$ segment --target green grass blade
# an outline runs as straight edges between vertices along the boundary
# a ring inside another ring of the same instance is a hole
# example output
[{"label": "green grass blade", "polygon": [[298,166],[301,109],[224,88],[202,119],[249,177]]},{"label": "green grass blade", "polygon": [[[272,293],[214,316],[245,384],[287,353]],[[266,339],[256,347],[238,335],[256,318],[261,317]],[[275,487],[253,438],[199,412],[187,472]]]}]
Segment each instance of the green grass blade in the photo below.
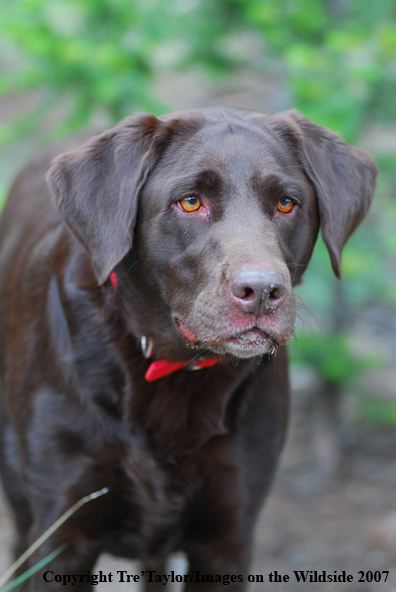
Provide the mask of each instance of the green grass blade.
[{"label": "green grass blade", "polygon": [[57,549],[48,555],[38,563],[26,571],[4,587],[0,589],[0,592],[8,592],[16,588],[35,573],[48,563],[63,551],[67,546],[65,543],[60,545]]},{"label": "green grass blade", "polygon": [[0,589],[13,574],[54,532],[84,504],[105,494],[110,490],[107,487],[84,497],[77,502],[47,529],[15,562],[3,575],[0,579]]}]

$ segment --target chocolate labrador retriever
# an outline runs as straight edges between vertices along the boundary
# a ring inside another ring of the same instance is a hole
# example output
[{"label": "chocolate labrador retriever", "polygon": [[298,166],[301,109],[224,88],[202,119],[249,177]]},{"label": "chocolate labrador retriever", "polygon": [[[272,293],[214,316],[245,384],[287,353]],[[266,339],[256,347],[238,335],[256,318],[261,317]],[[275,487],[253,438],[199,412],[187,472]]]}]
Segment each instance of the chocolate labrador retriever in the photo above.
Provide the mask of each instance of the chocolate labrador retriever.
[{"label": "chocolate labrador retriever", "polygon": [[161,116],[137,115],[55,159],[44,180],[53,153],[37,158],[16,180],[4,210],[1,225],[1,306],[0,329],[2,408],[2,469],[4,486],[15,511],[20,553],[78,499],[104,487],[110,492],[82,507],[38,550],[33,564],[65,542],[68,547],[29,581],[28,591],[62,591],[66,581],[80,592],[91,590],[94,563],[102,552],[141,559],[148,572],[149,587],[163,589],[164,562],[173,551],[185,551],[190,566],[184,589],[213,591],[226,583],[232,591],[245,590],[256,516],[273,479],[286,428],[288,409],[286,344],[292,339],[296,308],[293,289],[307,267],[320,227],[337,277],[342,247],[369,209],[377,170],[369,156],[293,111],[274,116],[237,109],[211,108]]}]

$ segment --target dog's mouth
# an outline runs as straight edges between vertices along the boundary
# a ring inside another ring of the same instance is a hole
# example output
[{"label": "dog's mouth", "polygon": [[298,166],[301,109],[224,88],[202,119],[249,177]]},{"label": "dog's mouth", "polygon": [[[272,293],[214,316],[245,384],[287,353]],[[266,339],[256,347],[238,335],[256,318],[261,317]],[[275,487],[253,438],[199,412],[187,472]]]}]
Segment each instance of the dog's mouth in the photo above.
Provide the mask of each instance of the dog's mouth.
[{"label": "dog's mouth", "polygon": [[230,354],[236,357],[246,358],[258,355],[269,354],[274,353],[278,347],[279,343],[274,337],[258,327],[254,327],[238,332],[233,336],[214,342],[211,348],[214,352],[218,348],[222,349],[225,353]]},{"label": "dog's mouth", "polygon": [[276,342],[272,337],[262,330],[256,327],[239,333],[235,337],[231,337],[225,341],[231,344],[236,344],[245,347],[258,347],[268,343],[268,341]]},{"label": "dog's mouth", "polygon": [[265,331],[256,324],[222,335],[217,336],[197,337],[178,319],[176,319],[178,325],[181,333],[188,342],[189,347],[208,349],[219,355],[230,355],[241,358],[247,358],[259,355],[275,353],[278,346],[288,343],[293,338],[293,333],[286,336],[275,335]]}]

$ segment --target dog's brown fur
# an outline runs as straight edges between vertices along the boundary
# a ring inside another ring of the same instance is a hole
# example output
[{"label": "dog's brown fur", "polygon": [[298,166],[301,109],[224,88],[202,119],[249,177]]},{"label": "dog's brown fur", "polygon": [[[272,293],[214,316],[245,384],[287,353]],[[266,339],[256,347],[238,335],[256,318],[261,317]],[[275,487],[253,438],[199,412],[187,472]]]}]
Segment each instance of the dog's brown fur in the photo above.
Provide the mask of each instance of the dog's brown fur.
[{"label": "dog's brown fur", "polygon": [[[57,209],[43,180],[51,154],[39,158],[20,174],[11,191],[1,222],[0,289],[0,342],[2,399],[2,479],[17,516],[19,554],[80,497],[107,486],[110,493],[84,506],[40,548],[36,561],[65,541],[69,547],[50,564],[54,574],[81,574],[92,568],[101,551],[142,559],[147,566],[161,566],[171,552],[182,550],[188,555],[190,574],[235,575],[228,589],[238,591],[245,589],[255,518],[272,480],[285,432],[289,402],[285,345],[293,335],[295,308],[293,289],[307,267],[320,226],[335,272],[339,276],[341,248],[365,215],[372,198],[376,169],[368,155],[344,143],[337,135],[306,120],[295,111],[272,117],[258,112],[218,108],[177,113],[157,118],[147,115],[135,116],[54,161],[47,178]],[[143,377],[152,360],[145,360],[139,346],[142,335],[154,340],[154,359],[189,360],[202,353],[221,358],[217,366],[194,373],[182,370],[149,384]],[[42,583],[43,568],[28,584],[30,591],[63,589],[60,583]],[[199,196],[202,208],[193,214],[182,211],[179,200],[188,195]],[[245,290],[246,277],[261,285],[259,301],[253,306],[250,288]],[[293,199],[293,212],[283,215],[276,207],[283,195]],[[107,279],[115,268],[118,281],[117,289]],[[193,579],[185,588],[190,592],[202,586]],[[89,591],[89,583],[74,585],[76,592]],[[204,584],[207,592],[218,589],[220,584]],[[275,289],[267,278],[276,276],[279,286]]]}]

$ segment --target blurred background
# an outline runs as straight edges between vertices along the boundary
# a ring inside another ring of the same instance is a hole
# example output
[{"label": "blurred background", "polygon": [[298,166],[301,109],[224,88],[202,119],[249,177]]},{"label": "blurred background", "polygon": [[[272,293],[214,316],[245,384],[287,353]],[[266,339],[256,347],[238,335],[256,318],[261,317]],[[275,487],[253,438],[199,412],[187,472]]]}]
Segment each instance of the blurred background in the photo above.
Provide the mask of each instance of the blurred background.
[{"label": "blurred background", "polygon": [[[357,144],[374,155],[380,171],[376,198],[369,216],[350,241],[343,254],[341,283],[333,277],[327,252],[320,240],[302,286],[298,288],[299,320],[295,341],[291,344],[293,399],[291,430],[278,479],[257,531],[257,552],[252,572],[265,574],[275,569],[290,574],[295,569],[346,570],[356,576],[353,584],[276,584],[278,592],[289,589],[368,591],[395,590],[396,577],[396,533],[396,179],[396,5],[394,0],[191,0],[0,0],[0,200],[2,205],[15,172],[45,143],[84,128],[103,129],[136,111],[149,111],[157,115],[171,110],[216,105],[251,108],[273,113],[295,107],[316,123],[337,131],[349,143]],[[1,572],[6,568],[13,534],[6,505],[0,507]],[[359,570],[392,570],[388,583],[357,583]],[[114,564],[107,556],[102,560],[108,569]]]}]

